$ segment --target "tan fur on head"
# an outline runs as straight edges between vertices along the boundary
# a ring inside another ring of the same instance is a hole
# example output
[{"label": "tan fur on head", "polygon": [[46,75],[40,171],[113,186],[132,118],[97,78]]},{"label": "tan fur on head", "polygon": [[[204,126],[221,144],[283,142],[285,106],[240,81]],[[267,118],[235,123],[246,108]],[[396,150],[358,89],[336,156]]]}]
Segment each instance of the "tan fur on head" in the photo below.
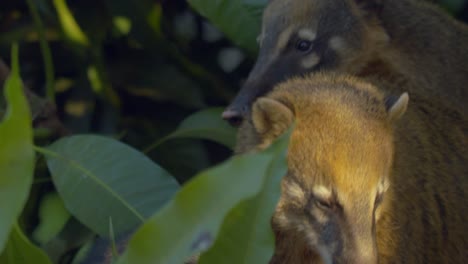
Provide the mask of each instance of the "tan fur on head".
[{"label": "tan fur on head", "polygon": [[397,97],[388,96],[375,86],[359,78],[321,73],[301,78],[293,78],[276,86],[273,91],[255,103],[249,116],[239,131],[237,152],[245,152],[265,148],[294,122],[287,155],[288,173],[282,180],[282,194],[271,223],[276,237],[275,254],[270,264],[303,264],[328,262],[338,264],[382,263],[465,263],[467,258],[465,246],[468,233],[466,228],[468,204],[463,202],[467,200],[468,183],[467,179],[468,149],[466,145],[466,134],[468,122],[460,113],[412,94],[412,102],[408,108],[409,97],[407,93],[393,92]]}]

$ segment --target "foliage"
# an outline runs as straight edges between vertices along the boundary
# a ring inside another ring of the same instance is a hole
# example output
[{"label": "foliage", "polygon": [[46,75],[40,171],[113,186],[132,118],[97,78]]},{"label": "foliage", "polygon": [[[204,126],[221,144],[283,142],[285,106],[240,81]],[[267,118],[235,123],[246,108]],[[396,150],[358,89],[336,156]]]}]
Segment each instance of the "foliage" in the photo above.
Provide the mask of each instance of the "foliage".
[{"label": "foliage", "polygon": [[166,140],[178,138],[192,138],[211,139],[229,148],[234,148],[235,142],[235,131],[225,122],[220,119],[222,108],[210,108],[196,113],[183,120],[174,132],[156,142],[144,151],[146,152],[150,151],[166,141]]},{"label": "foliage", "polygon": [[66,208],[83,223],[101,236],[109,236],[109,221],[112,220],[114,232],[121,233],[132,229],[142,223],[170,199],[178,188],[178,184],[172,176],[141,153],[126,145],[112,139],[93,135],[77,135],[60,139],[52,144],[47,150],[40,150],[46,157],[48,165],[52,175],[52,179],[59,193],[64,200]]},{"label": "foliage", "polygon": [[[19,0],[0,2],[0,85],[10,75],[4,86],[6,98],[0,98],[0,197],[0,263],[94,263],[102,261],[104,257],[121,255],[120,263],[179,263],[194,254],[201,254],[199,263],[266,263],[272,255],[274,240],[268,223],[279,196],[279,183],[285,172],[284,158],[287,136],[264,152],[229,158],[235,143],[235,130],[220,119],[221,107],[230,101],[250,69],[257,50],[255,39],[260,29],[261,12],[267,0],[176,0],[164,1],[94,0],[74,1]],[[466,0],[447,0],[440,3],[466,21]],[[10,54],[11,45],[17,42],[21,51],[19,59],[15,51]],[[11,59],[11,74],[6,69],[3,60]],[[50,119],[56,107],[59,119]],[[34,150],[40,154],[35,159]]]},{"label": "foliage", "polygon": [[213,246],[204,254],[200,257],[200,263],[252,263],[267,263],[273,254],[274,236],[269,227],[272,213],[275,208],[280,195],[280,181],[286,173],[285,154],[284,152],[272,159],[266,173],[268,176],[264,181],[262,189],[253,197],[240,203],[232,209],[224,222],[219,235]]},{"label": "foliage", "polygon": [[34,157],[32,138],[31,118],[26,100],[22,92],[22,85],[19,76],[19,68],[17,54],[17,46],[14,46],[13,51],[12,73],[6,82],[5,87],[6,96],[9,107],[3,121],[0,125],[0,164],[1,173],[0,174],[0,205],[2,209],[0,213],[1,224],[0,228],[0,251],[2,251],[11,230],[26,201],[32,181]]},{"label": "foliage", "polygon": [[9,264],[38,263],[36,264],[51,264],[50,260],[44,252],[30,242],[27,237],[23,234],[21,230],[17,224],[15,224],[10,234],[8,242],[1,255],[0,256],[0,263]]},{"label": "foliage", "polygon": [[210,0],[189,0],[188,2],[202,15],[209,18],[215,24],[235,43],[240,46],[253,53],[257,51],[256,39],[258,35],[261,21],[260,22],[261,13],[266,2],[266,0],[245,0],[223,1],[218,1],[214,2]]},{"label": "foliage", "polygon": [[[209,248],[218,235],[219,229],[222,223],[229,220],[226,216],[230,210],[242,201],[257,195],[269,186],[272,178],[281,178],[286,173],[285,154],[288,137],[284,137],[266,151],[258,154],[250,154],[239,157],[233,157],[228,161],[207,171],[201,173],[185,185],[170,203],[162,209],[138,230],[130,242],[128,250],[121,258],[120,263],[181,263],[186,259]],[[241,244],[255,244],[261,241],[261,237],[255,237],[250,234],[252,230],[239,228],[234,245]],[[257,232],[271,232],[269,225],[269,219],[273,213],[274,206],[266,207],[264,220],[256,223]],[[224,253],[228,252],[239,253],[238,246],[223,248]],[[257,212],[253,210],[244,216],[244,218],[257,218]],[[222,252],[219,257],[214,259],[209,263],[218,263],[223,262],[224,257]],[[253,262],[237,262],[240,263],[259,263],[258,255],[254,255]],[[219,237],[221,241],[231,238],[227,236]],[[275,194],[279,197],[279,187]],[[268,245],[272,249],[273,242]]]}]

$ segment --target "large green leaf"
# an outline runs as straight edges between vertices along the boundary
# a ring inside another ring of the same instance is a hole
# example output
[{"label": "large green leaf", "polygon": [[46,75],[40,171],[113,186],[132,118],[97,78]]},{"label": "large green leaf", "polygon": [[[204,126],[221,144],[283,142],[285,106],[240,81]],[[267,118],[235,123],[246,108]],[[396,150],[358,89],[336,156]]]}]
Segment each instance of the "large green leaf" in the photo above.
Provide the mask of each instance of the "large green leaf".
[{"label": "large green leaf", "polygon": [[287,137],[273,145],[271,151],[234,157],[221,165],[201,173],[183,187],[173,200],[139,229],[131,240],[127,250],[120,259],[120,263],[152,263],[179,264],[191,256],[209,248],[216,238],[222,223],[229,211],[240,202],[256,195],[260,192],[269,173],[273,162],[277,162],[277,156],[284,157]]},{"label": "large green leaf", "polygon": [[14,227],[10,235],[8,243],[6,245],[5,249],[0,256],[0,263],[5,264],[52,264],[46,254],[30,242],[27,238],[22,232],[18,225],[14,225]]},{"label": "large green leaf", "polygon": [[212,140],[232,149],[235,144],[236,130],[225,121],[221,119],[222,108],[210,108],[199,111],[183,120],[182,122],[174,132],[160,140],[146,149],[145,153],[150,151],[164,142],[169,139],[180,138],[195,138]]},{"label": "large green leaf", "polygon": [[68,210],[84,224],[102,236],[109,237],[109,224],[111,220],[115,233],[119,234],[129,230],[144,222],[146,218],[154,213],[173,196],[178,187],[177,182],[164,170],[141,153],[130,147],[114,139],[92,135],[79,135],[61,139],[50,146],[48,150],[42,150],[46,155],[48,165],[52,175],[53,181]]},{"label": "large green leaf", "polygon": [[12,55],[12,72],[5,84],[6,99],[9,106],[3,121],[0,125],[0,231],[0,253],[3,249],[11,229],[22,209],[27,199],[32,182],[34,165],[33,136],[33,132],[31,122],[31,116],[26,99],[23,93],[23,86],[19,74],[18,55],[17,46],[14,45]]},{"label": "large green leaf", "polygon": [[231,264],[268,263],[273,254],[274,248],[274,235],[271,229],[270,221],[280,196],[280,183],[287,170],[286,157],[286,153],[282,151],[281,155],[276,155],[270,164],[266,174],[266,178],[263,184],[262,190],[253,198],[242,202],[237,206],[228,214],[215,243],[212,248],[202,255],[199,262],[201,264],[214,264],[218,263]]},{"label": "large green leaf", "polygon": [[257,49],[256,39],[260,31],[261,15],[263,8],[267,1],[265,0],[220,0],[216,1],[210,0],[187,0],[195,10],[208,19],[231,39],[234,43],[253,54],[256,53]]}]

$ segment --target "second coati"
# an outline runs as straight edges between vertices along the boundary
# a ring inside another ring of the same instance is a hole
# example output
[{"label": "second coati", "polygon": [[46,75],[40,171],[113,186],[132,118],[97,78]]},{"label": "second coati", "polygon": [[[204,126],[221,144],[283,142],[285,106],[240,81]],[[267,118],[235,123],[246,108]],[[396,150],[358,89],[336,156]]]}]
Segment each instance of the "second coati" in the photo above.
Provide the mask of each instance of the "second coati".
[{"label": "second coati", "polygon": [[468,26],[454,19],[433,4],[417,0],[270,0],[263,13],[262,28],[259,40],[260,49],[257,61],[246,82],[234,100],[223,113],[223,117],[233,123],[239,123],[244,115],[248,112],[251,104],[256,98],[271,90],[274,85],[290,77],[317,71],[329,71],[345,73],[357,76],[372,76],[395,82],[390,92],[399,93],[399,83],[410,82],[414,88],[439,100],[449,102],[466,114],[468,94]]},{"label": "second coati", "polygon": [[389,96],[367,81],[353,77],[317,74],[304,78],[293,78],[276,86],[272,92],[253,103],[251,114],[244,121],[239,130],[237,152],[242,153],[265,148],[294,123],[287,154],[288,172],[282,182],[282,194],[272,221],[276,239],[276,249],[270,264],[300,264],[319,263],[328,264],[455,263],[459,264],[466,263],[468,258],[468,121],[461,113],[420,97],[409,100],[406,92],[396,98]]}]

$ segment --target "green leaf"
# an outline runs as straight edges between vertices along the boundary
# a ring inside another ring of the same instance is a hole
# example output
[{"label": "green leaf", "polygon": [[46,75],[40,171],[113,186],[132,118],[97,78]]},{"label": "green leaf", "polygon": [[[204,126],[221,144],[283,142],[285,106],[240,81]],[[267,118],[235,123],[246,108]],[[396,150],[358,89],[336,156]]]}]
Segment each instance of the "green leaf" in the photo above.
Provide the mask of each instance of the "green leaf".
[{"label": "green leaf", "polygon": [[260,31],[261,19],[261,14],[265,4],[266,4],[266,0],[221,0],[217,1],[209,0],[187,0],[195,10],[208,19],[223,32],[237,45],[243,48],[252,54],[257,53],[257,48],[256,39]]},{"label": "green leaf", "polygon": [[88,46],[90,42],[76,21],[65,0],[53,0],[53,3],[56,10],[63,30],[66,37],[73,42],[84,46]]},{"label": "green leaf", "polygon": [[148,152],[155,148],[167,140],[178,138],[195,138],[212,140],[221,144],[222,144],[231,149],[235,146],[236,130],[221,118],[221,114],[224,108],[211,108],[202,110],[188,117],[184,120],[182,122],[174,132],[153,144],[144,151]]},{"label": "green leaf", "polygon": [[84,224],[103,237],[109,237],[109,222],[111,218],[115,233],[119,234],[129,230],[144,222],[146,218],[154,213],[171,198],[178,188],[177,182],[164,170],[141,153],[134,149],[114,139],[92,135],[79,135],[58,140],[46,150],[39,150],[46,155],[48,166],[52,174],[53,181],[68,210]]},{"label": "green leaf", "polygon": [[216,238],[222,223],[229,211],[240,202],[256,195],[260,192],[273,162],[277,161],[277,155],[283,156],[286,148],[285,137],[282,140],[274,144],[272,148],[265,152],[234,157],[221,165],[201,173],[183,187],[173,200],[139,229],[131,240],[126,252],[122,256],[119,263],[152,263],[179,264],[191,256],[209,248]]},{"label": "green leaf", "polygon": [[9,105],[9,107],[3,121],[0,125],[0,231],[0,253],[3,249],[11,229],[13,225],[23,208],[27,199],[32,182],[34,165],[33,136],[33,132],[31,122],[31,116],[26,99],[23,93],[23,86],[19,75],[18,54],[18,49],[16,45],[12,48],[12,71],[5,84],[6,99]]},{"label": "green leaf", "polygon": [[[281,181],[287,171],[286,156],[286,151],[276,155],[269,165],[261,191],[253,198],[242,202],[237,206],[228,214],[215,243],[206,253],[201,256],[199,264],[214,264],[218,263],[229,264],[268,263],[272,256],[274,251],[274,235],[271,228],[270,222],[281,193],[280,186]],[[285,148],[286,139],[281,144],[277,146],[277,152]]]},{"label": "green leaf", "polygon": [[15,224],[10,236],[9,240],[4,250],[0,256],[0,263],[5,264],[51,264],[50,260],[44,252],[31,243],[23,233],[17,224]]},{"label": "green leaf", "polygon": [[60,197],[56,192],[52,192],[45,195],[42,200],[39,207],[39,224],[32,234],[33,238],[41,244],[45,244],[58,234],[62,229],[70,218],[70,213],[66,209],[64,205],[63,201]]}]

